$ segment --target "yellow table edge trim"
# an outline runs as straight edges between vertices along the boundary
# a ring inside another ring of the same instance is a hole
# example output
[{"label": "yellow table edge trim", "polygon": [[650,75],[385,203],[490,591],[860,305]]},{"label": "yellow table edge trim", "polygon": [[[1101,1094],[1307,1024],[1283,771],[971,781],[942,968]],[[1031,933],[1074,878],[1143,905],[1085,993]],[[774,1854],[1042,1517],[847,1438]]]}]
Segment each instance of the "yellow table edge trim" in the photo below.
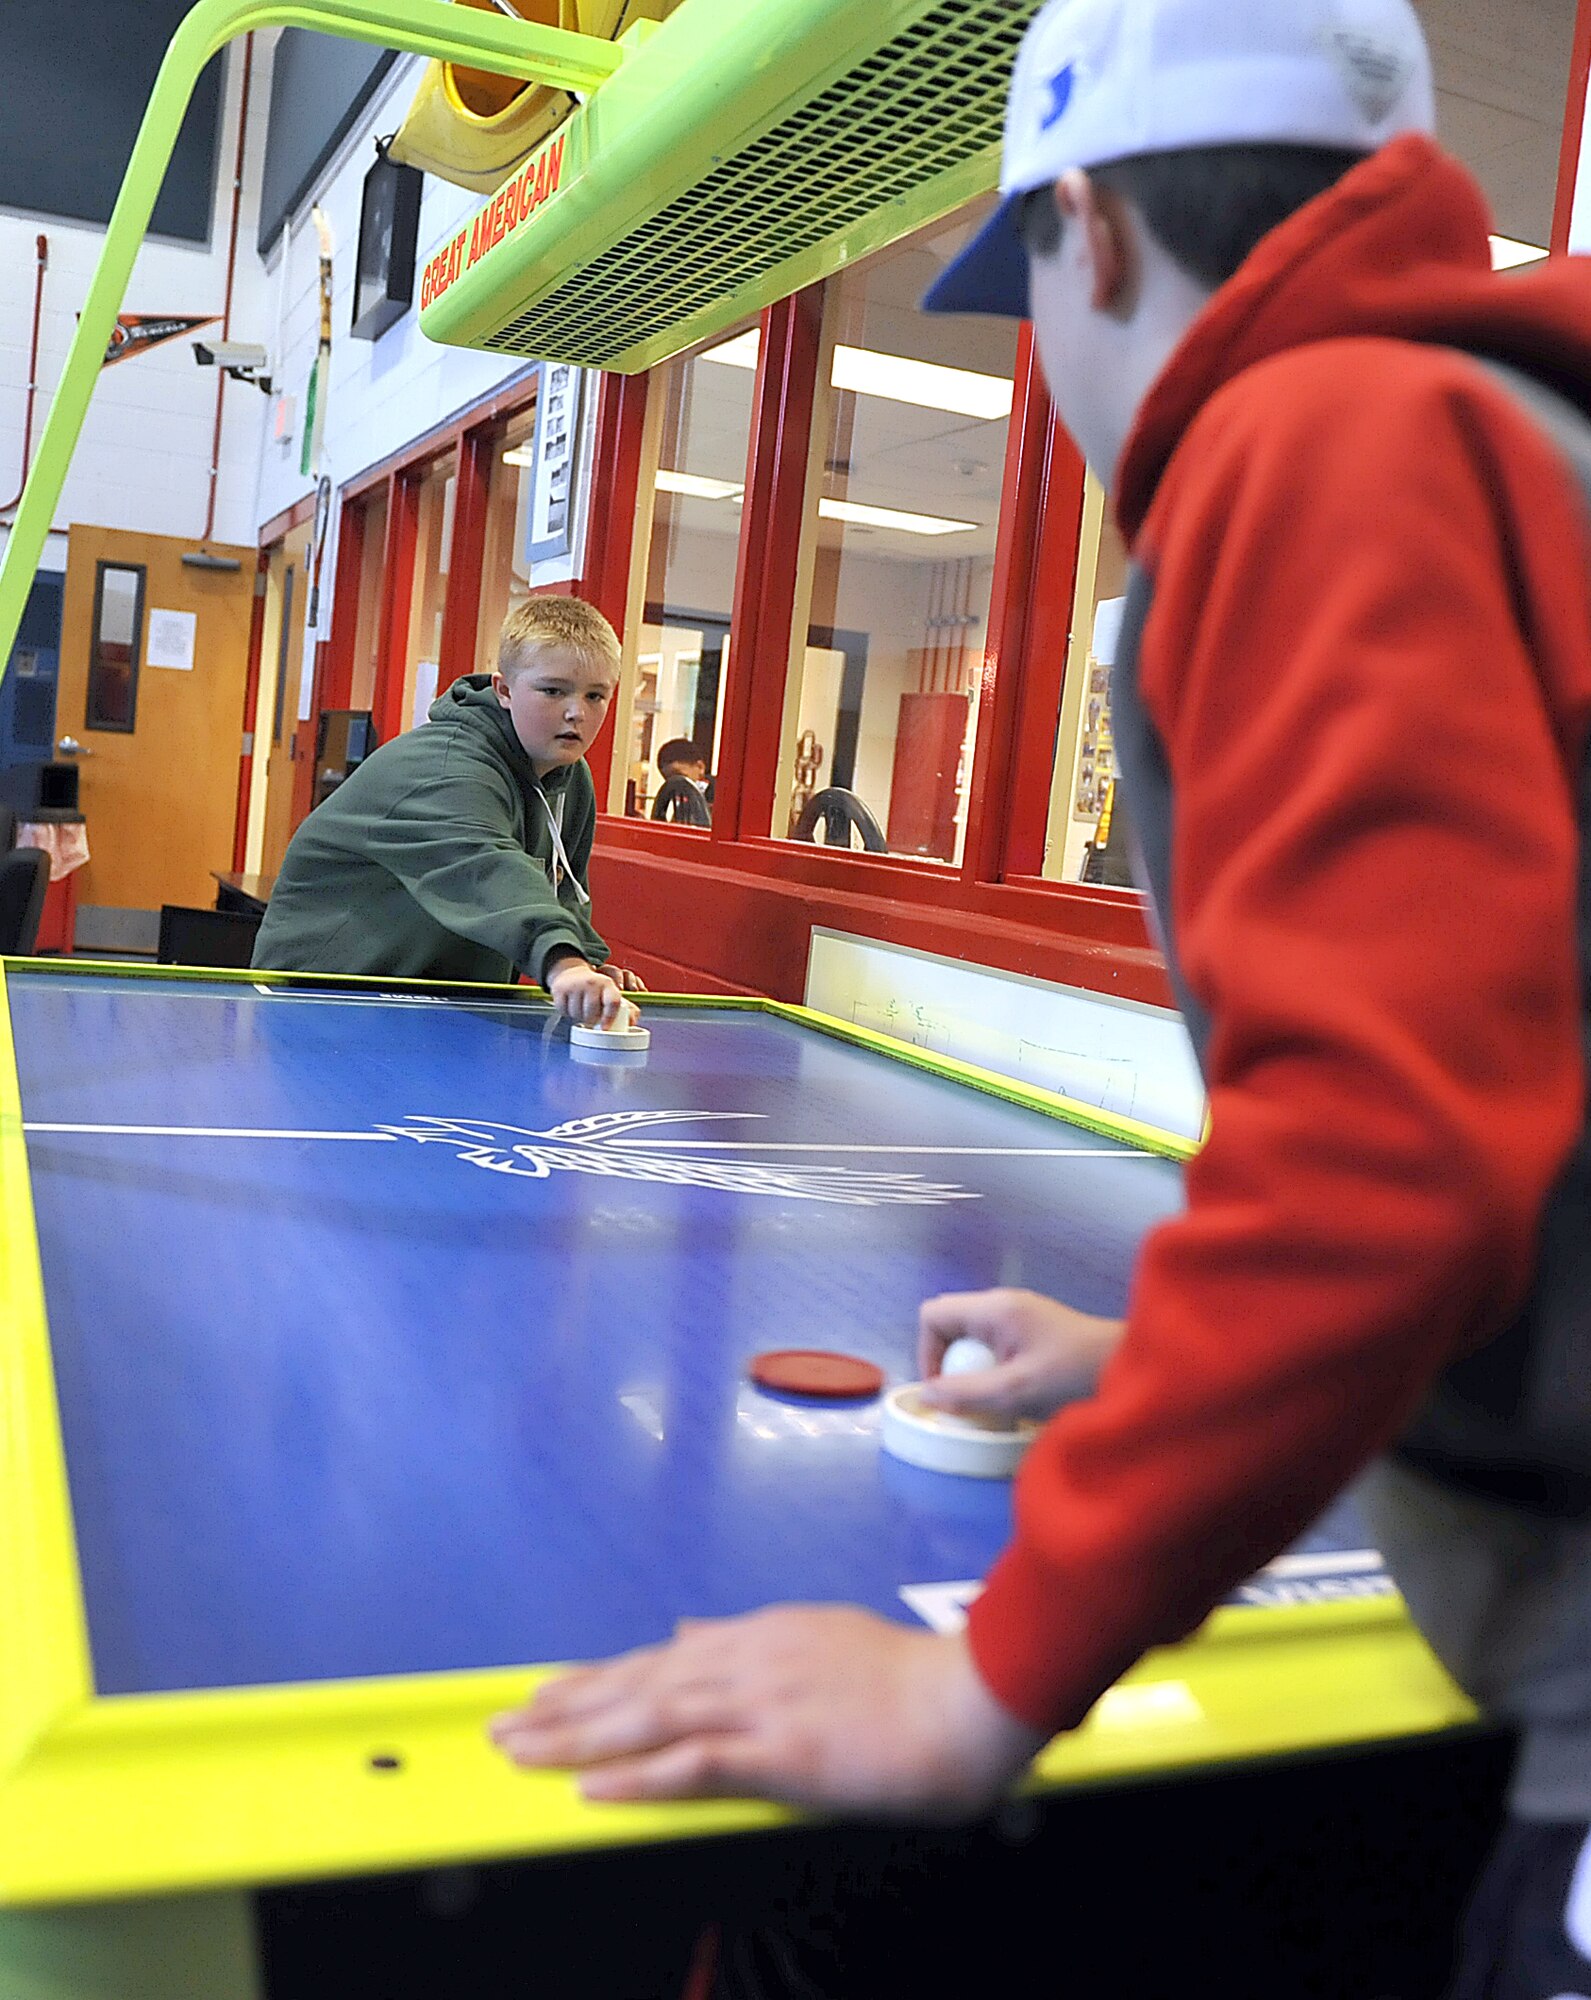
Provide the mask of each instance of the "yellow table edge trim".
[{"label": "yellow table edge trim", "polygon": [[0,1532],[0,1623],[9,1669],[0,1682],[0,1772],[19,1759],[51,1724],[81,1707],[92,1693],[88,1639],[48,1326],[5,964],[0,960]]},{"label": "yellow table edge trim", "polygon": [[[359,1873],[448,1862],[693,1838],[788,1824],[800,1815],[750,1800],[614,1808],[587,1806],[568,1773],[518,1773],[487,1745],[483,1722],[559,1668],[510,1667],[431,1675],[101,1699],[65,1721],[13,1783],[0,1823],[0,1904],[31,1905]],[[1473,1726],[1477,1713],[1437,1666],[1394,1597],[1264,1611],[1228,1607],[1194,1640],[1147,1655],[1112,1689],[1086,1724],[1047,1746],[1022,1786],[1035,1792],[1142,1781],[1280,1756],[1373,1746]],[[404,1769],[384,1776],[368,1769],[372,1751],[398,1752]],[[1284,1655],[1305,1635],[1317,1641],[1307,1663]]]}]

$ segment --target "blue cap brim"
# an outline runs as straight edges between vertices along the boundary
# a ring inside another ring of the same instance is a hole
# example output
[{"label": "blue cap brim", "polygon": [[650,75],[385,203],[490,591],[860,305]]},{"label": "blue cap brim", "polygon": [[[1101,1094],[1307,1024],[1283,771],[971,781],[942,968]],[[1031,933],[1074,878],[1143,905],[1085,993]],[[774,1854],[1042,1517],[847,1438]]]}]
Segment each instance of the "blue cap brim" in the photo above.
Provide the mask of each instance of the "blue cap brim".
[{"label": "blue cap brim", "polygon": [[1017,225],[1022,194],[1014,194],[1004,199],[991,217],[924,294],[922,308],[930,312],[978,313],[1018,318],[1029,317],[1029,264]]}]

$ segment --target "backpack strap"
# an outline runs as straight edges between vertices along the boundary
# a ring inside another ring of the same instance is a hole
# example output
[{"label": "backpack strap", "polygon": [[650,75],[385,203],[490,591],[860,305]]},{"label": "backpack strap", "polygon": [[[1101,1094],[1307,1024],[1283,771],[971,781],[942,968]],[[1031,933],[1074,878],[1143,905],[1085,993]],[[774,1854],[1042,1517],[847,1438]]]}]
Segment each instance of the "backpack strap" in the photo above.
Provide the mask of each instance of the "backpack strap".
[{"label": "backpack strap", "polygon": [[1568,464],[1591,514],[1591,416],[1567,397],[1524,370],[1482,354],[1470,353],[1470,358],[1496,380],[1535,419]]}]

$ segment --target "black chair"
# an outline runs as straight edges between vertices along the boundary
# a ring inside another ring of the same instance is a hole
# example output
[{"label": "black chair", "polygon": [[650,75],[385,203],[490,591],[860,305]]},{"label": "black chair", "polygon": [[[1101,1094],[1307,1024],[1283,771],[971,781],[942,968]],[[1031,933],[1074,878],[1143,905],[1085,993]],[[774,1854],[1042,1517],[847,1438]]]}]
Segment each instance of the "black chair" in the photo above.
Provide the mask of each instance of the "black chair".
[{"label": "black chair", "polygon": [[711,826],[711,813],[700,789],[688,779],[675,774],[666,779],[653,800],[651,811],[652,820],[702,827]]},{"label": "black chair", "polygon": [[824,831],[824,844],[850,848],[853,830],[860,838],[862,847],[869,852],[882,853],[888,851],[886,836],[875,815],[855,793],[843,787],[828,787],[813,795],[802,810],[792,835],[795,840],[815,843],[817,827],[821,821]]},{"label": "black chair", "polygon": [[0,854],[7,853],[14,847],[17,822],[17,814],[12,806],[0,801]]},{"label": "black chair", "polygon": [[157,950],[157,963],[218,968],[248,968],[261,919],[258,914],[162,905]]},{"label": "black chair", "polygon": [[372,713],[368,711],[323,710],[318,723],[314,765],[316,775],[312,804],[318,806],[354,771],[377,746]]},{"label": "black chair", "polygon": [[18,847],[0,856],[0,955],[31,955],[35,946],[49,880],[50,857],[40,848]]}]

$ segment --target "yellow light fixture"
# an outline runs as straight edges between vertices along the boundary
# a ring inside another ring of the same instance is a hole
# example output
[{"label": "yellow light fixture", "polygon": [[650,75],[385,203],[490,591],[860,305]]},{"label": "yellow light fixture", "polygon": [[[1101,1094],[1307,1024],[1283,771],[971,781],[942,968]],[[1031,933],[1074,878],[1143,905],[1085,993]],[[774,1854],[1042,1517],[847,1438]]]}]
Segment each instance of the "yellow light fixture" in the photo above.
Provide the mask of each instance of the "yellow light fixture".
[{"label": "yellow light fixture", "polygon": [[819,501],[819,513],[822,517],[856,525],[884,528],[926,536],[936,536],[976,530],[978,523],[868,505],[844,500],[824,498]]},{"label": "yellow light fixture", "polygon": [[[417,92],[390,145],[391,159],[481,194],[493,194],[572,111],[576,99],[568,93],[449,61],[432,61],[423,71]],[[486,12],[506,14],[536,24],[615,40],[639,18],[661,21],[679,5],[679,0],[455,0],[455,4]]]},{"label": "yellow light fixture", "polygon": [[518,467],[529,468],[534,466],[534,451],[529,445],[519,445],[506,450],[501,454],[502,464]]}]

